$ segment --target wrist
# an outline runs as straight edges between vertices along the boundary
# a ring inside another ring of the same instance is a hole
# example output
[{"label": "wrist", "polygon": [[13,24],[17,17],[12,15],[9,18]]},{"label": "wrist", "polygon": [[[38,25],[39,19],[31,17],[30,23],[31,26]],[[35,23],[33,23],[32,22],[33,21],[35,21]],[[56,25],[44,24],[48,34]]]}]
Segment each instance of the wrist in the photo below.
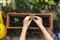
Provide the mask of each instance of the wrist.
[{"label": "wrist", "polygon": [[42,25],[39,26],[41,30],[46,30],[44,26]]},{"label": "wrist", "polygon": [[45,29],[45,28],[43,25],[39,25],[40,30],[41,29]]},{"label": "wrist", "polygon": [[39,27],[43,27],[42,23],[40,26],[39,24]]},{"label": "wrist", "polygon": [[23,26],[22,30],[27,31],[28,27],[27,29],[27,26]]},{"label": "wrist", "polygon": [[22,28],[22,32],[23,34],[27,32],[27,30],[23,29]]}]

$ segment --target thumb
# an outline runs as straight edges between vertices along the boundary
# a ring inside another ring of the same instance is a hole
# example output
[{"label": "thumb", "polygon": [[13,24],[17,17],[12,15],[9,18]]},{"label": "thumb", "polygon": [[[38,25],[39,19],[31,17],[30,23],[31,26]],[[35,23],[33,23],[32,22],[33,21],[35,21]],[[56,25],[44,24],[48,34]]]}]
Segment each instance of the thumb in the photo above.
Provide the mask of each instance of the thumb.
[{"label": "thumb", "polygon": [[36,22],[38,21],[36,19],[32,19]]},{"label": "thumb", "polygon": [[29,20],[29,22],[33,21],[31,20],[33,19]]}]

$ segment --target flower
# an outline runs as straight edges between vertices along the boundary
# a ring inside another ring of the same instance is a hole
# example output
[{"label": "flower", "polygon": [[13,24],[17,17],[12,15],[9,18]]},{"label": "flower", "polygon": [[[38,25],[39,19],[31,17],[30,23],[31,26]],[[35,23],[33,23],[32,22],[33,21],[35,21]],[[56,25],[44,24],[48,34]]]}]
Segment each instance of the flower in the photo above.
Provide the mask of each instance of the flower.
[{"label": "flower", "polygon": [[36,2],[39,2],[39,0],[36,0]]},{"label": "flower", "polygon": [[10,4],[11,2],[11,0],[8,0],[7,3]]},{"label": "flower", "polygon": [[40,1],[43,2],[43,0]]},{"label": "flower", "polygon": [[6,6],[6,1],[4,1],[0,0],[0,4],[2,4],[2,6]]},{"label": "flower", "polygon": [[49,0],[45,0],[46,4],[48,1]]}]

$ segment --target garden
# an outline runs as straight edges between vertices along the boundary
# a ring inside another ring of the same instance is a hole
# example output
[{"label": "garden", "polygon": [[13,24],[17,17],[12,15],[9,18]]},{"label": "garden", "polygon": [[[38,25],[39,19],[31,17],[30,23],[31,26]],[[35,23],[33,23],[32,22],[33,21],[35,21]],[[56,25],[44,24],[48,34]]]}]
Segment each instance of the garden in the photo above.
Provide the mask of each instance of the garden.
[{"label": "garden", "polygon": [[[58,33],[58,28],[60,29],[60,0],[2,0],[0,1],[0,11],[2,12],[0,13],[0,23],[2,23],[3,25],[6,26],[4,27],[4,30],[7,30],[4,32],[5,34],[4,33],[2,38],[6,39],[6,38],[4,38],[6,34],[7,36],[9,36],[10,38],[12,38],[12,39],[10,39],[10,40],[15,40],[13,39],[14,36],[18,37],[19,36],[21,35],[19,33],[21,33],[22,27],[23,27],[23,21],[26,16],[30,16],[32,19],[34,16],[38,16],[42,18],[43,21],[43,24],[46,29],[51,31],[51,32],[54,31],[55,32],[55,29],[57,30]],[[37,25],[33,20],[32,21],[31,24],[30,24],[27,32],[27,37],[29,39],[29,38],[34,38],[34,36],[37,37],[37,39],[42,36],[41,35],[42,34],[41,31],[39,31],[39,29]],[[57,27],[59,23],[59,27]],[[0,27],[0,30],[1,30],[1,27]],[[5,27],[7,28],[5,29]],[[0,35],[1,37],[2,35]],[[28,35],[30,36],[28,37]],[[8,38],[7,40],[9,40]],[[54,28],[56,28],[54,29]],[[35,18],[36,19],[36,18]],[[55,23],[56,22],[56,23]],[[0,25],[1,26],[1,25]],[[59,31],[60,32],[60,31]],[[6,32],[6,33],[5,32]],[[37,35],[38,35],[38,36]],[[39,36],[40,35],[40,36]],[[31,40],[31,39],[30,39]]]}]

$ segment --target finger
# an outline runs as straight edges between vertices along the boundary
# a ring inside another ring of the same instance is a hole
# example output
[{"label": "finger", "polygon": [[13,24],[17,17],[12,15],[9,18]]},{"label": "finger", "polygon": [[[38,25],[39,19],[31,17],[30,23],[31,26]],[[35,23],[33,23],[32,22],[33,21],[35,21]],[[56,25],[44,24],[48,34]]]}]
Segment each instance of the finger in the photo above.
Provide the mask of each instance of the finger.
[{"label": "finger", "polygon": [[38,16],[33,16],[36,18],[41,18]]},{"label": "finger", "polygon": [[29,20],[29,22],[33,21],[31,20],[33,19]]},{"label": "finger", "polygon": [[29,15],[28,17],[27,15],[24,20],[27,21],[30,19]]},{"label": "finger", "polygon": [[26,19],[28,20],[26,21],[32,21],[33,18],[30,18],[29,15]]},{"label": "finger", "polygon": [[35,18],[39,19],[43,19],[41,17],[37,16],[35,16]]},{"label": "finger", "polygon": [[26,22],[28,18],[28,16],[26,16],[23,21],[24,22]]},{"label": "finger", "polygon": [[34,19],[32,19],[36,22],[38,20]]}]

